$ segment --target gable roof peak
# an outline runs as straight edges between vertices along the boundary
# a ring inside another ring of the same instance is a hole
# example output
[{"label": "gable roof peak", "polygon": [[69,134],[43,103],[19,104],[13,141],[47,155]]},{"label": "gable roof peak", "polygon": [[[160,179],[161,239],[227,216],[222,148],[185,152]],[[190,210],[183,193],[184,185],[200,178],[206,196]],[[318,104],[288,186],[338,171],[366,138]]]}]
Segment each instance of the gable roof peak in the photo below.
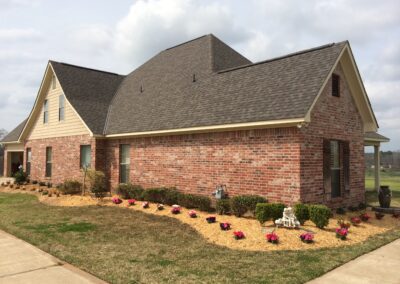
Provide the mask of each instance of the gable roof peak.
[{"label": "gable roof peak", "polygon": [[60,62],[52,60],[49,60],[49,63],[53,65],[54,64],[59,64],[63,65],[67,67],[77,68],[89,71],[99,72],[111,75],[121,76],[125,76],[112,72],[90,68],[82,66],[72,64],[68,63]]}]

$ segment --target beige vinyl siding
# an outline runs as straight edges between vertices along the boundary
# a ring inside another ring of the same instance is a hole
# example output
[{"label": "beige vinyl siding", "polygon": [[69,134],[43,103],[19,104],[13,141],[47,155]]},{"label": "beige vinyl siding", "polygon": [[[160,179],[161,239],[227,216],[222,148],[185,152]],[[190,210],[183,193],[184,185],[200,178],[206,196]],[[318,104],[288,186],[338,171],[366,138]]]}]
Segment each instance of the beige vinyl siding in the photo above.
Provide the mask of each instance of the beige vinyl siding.
[{"label": "beige vinyl siding", "polygon": [[24,151],[24,145],[21,143],[11,143],[13,144],[9,143],[11,144],[6,144],[5,147],[5,151],[11,152],[14,151]]},{"label": "beige vinyl siding", "polygon": [[[59,96],[63,94],[62,87],[57,80],[55,89],[52,88],[52,84],[48,84],[48,88],[45,97],[37,103],[40,111],[36,116],[33,126],[28,136],[28,139],[40,139],[53,137],[57,137],[90,134],[89,131],[68,101],[65,97],[65,111],[64,120],[59,121]],[[48,123],[44,123],[43,104],[46,98],[48,101]]]}]

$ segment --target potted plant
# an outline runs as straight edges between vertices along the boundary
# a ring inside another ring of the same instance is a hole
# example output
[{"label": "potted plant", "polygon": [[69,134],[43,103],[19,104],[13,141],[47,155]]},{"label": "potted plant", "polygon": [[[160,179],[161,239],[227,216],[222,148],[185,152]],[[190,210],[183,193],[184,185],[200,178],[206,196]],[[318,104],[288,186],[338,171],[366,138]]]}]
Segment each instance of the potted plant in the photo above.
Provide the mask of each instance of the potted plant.
[{"label": "potted plant", "polygon": [[206,218],[206,220],[209,224],[217,222],[216,221],[216,217],[214,216],[210,216]]},{"label": "potted plant", "polygon": [[230,223],[226,222],[222,222],[224,223],[220,223],[220,226],[221,230],[228,231],[226,230],[230,230]]},{"label": "potted plant", "polygon": [[349,222],[347,222],[342,219],[338,220],[337,224],[341,227],[339,228],[344,228],[349,229],[351,227],[351,223]]},{"label": "potted plant", "polygon": [[271,243],[276,244],[279,242],[279,238],[277,234],[274,232],[270,232],[272,233],[267,233],[266,236],[267,241]]},{"label": "potted plant", "polygon": [[383,185],[381,185],[379,191],[378,196],[380,207],[385,208],[390,208],[392,194],[390,189],[389,186]]},{"label": "potted plant", "polygon": [[337,228],[336,231],[336,237],[341,239],[342,240],[346,240],[347,238],[348,233],[348,229],[344,228]]},{"label": "potted plant", "polygon": [[241,231],[234,231],[233,234],[235,239],[237,240],[244,239],[245,237],[244,233]]},{"label": "potted plant", "polygon": [[314,238],[314,235],[312,233],[306,232],[308,233],[304,233],[300,235],[300,238],[302,242],[307,243],[312,243]]},{"label": "potted plant", "polygon": [[161,211],[162,210],[164,209],[164,205],[162,204],[157,204],[157,209]]},{"label": "potted plant", "polygon": [[149,208],[149,202],[146,201],[142,203],[142,207],[145,209]]},{"label": "potted plant", "polygon": [[188,213],[191,218],[196,218],[197,216],[197,212],[194,210],[190,210]]}]

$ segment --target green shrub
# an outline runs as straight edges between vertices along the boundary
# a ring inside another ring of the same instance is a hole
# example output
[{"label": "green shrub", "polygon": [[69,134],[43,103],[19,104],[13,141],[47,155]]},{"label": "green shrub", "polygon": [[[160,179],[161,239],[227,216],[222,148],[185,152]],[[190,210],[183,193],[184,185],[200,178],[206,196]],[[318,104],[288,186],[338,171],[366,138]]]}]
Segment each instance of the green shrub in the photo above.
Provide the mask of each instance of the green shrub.
[{"label": "green shrub", "polygon": [[211,203],[211,199],[208,197],[200,195],[190,194],[180,194],[178,198],[178,204],[189,209],[196,208],[197,208],[202,211],[206,211],[208,212],[212,210]]},{"label": "green shrub", "polygon": [[27,181],[27,176],[26,171],[25,173],[22,169],[18,171],[14,174],[14,176],[16,184],[20,185],[21,184]]},{"label": "green shrub", "polygon": [[166,189],[164,188],[152,188],[144,190],[143,195],[143,200],[156,203],[163,203],[165,199],[165,193]]},{"label": "green shrub", "polygon": [[280,218],[282,218],[285,205],[281,203],[258,203],[256,206],[255,215],[257,220],[262,224],[269,220],[275,221],[276,220]]},{"label": "green shrub", "polygon": [[294,212],[296,217],[302,226],[305,222],[306,221],[310,219],[309,209],[309,205],[299,203],[294,206]]},{"label": "green shrub", "polygon": [[183,195],[175,188],[166,188],[165,191],[164,195],[164,199],[163,203],[169,205],[171,205],[178,204],[180,196]]},{"label": "green shrub", "polygon": [[216,202],[216,209],[217,213],[221,215],[230,213],[231,212],[231,208],[230,201],[229,199],[218,199]]},{"label": "green shrub", "polygon": [[264,197],[256,195],[241,195],[237,196],[234,196],[231,200],[231,209],[234,215],[239,217],[243,215],[248,211],[249,211],[253,214],[254,214],[256,209],[256,205],[259,203],[266,203],[267,201]]},{"label": "green shrub", "polygon": [[310,219],[317,227],[322,229],[322,228],[326,227],[329,223],[329,217],[330,219],[332,213],[330,209],[324,205],[310,205],[309,208]]},{"label": "green shrub", "polygon": [[139,185],[134,185],[129,183],[127,184],[119,184],[116,190],[117,194],[119,195],[124,199],[132,199],[141,200],[143,199],[143,195],[144,189]]},{"label": "green shrub", "polygon": [[57,187],[61,193],[65,195],[68,194],[78,194],[82,192],[81,189],[81,185],[82,185],[79,181],[75,180],[65,180],[64,183],[58,186]]},{"label": "green shrub", "polygon": [[87,174],[88,180],[90,187],[89,187],[91,192],[93,193],[95,197],[102,198],[106,196],[106,195],[109,191],[107,188],[106,184],[105,175],[103,172],[99,171],[92,170],[88,170]]}]

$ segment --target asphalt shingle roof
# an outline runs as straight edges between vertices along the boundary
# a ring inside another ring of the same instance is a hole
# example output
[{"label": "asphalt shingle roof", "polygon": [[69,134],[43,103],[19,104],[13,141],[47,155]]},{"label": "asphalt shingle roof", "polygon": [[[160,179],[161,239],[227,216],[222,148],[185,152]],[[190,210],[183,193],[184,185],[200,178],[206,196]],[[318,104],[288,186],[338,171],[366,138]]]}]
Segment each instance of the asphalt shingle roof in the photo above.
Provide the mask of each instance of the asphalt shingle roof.
[{"label": "asphalt shingle roof", "polygon": [[107,112],[113,97],[124,76],[113,73],[105,72],[58,62],[50,61],[56,75],[68,100],[89,128],[94,134],[103,134],[104,127],[107,115]]},{"label": "asphalt shingle roof", "polygon": [[23,129],[24,128],[27,121],[27,119],[26,119],[22,122],[15,128],[2,139],[1,142],[17,142]]},{"label": "asphalt shingle roof", "polygon": [[364,138],[367,140],[370,139],[375,140],[379,140],[385,142],[391,141],[390,140],[390,139],[378,133],[374,132],[367,132],[364,134]]},{"label": "asphalt shingle roof", "polygon": [[[125,78],[117,92],[110,107],[105,134],[116,134],[229,124],[305,117],[330,71],[347,42],[332,44],[274,59],[253,64],[220,44],[213,44],[214,36],[209,35],[162,52],[134,71]],[[228,61],[232,64],[220,64]],[[196,80],[192,82],[194,73]]]}]

